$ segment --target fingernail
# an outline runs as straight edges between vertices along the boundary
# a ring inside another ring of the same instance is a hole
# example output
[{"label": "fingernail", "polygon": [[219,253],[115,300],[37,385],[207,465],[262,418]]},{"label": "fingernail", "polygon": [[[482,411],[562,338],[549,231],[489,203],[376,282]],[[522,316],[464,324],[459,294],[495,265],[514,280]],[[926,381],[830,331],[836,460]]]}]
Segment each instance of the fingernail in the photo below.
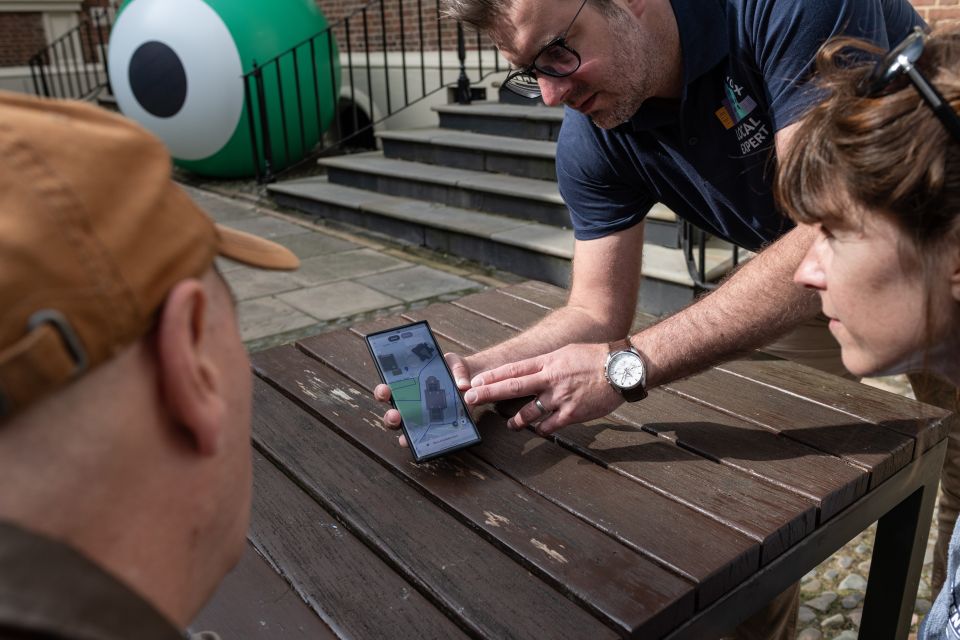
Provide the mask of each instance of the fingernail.
[{"label": "fingernail", "polygon": [[456,379],[456,384],[461,387],[470,385],[469,384],[469,380],[465,378],[461,377]]},{"label": "fingernail", "polygon": [[482,376],[476,376],[471,382],[471,386],[482,386],[483,384],[483,380]]},{"label": "fingernail", "polygon": [[464,396],[464,400],[469,404],[474,404],[477,400],[477,393],[472,390],[468,390]]},{"label": "fingernail", "polygon": [[516,424],[512,418],[507,421],[506,426],[511,430],[516,428]]}]

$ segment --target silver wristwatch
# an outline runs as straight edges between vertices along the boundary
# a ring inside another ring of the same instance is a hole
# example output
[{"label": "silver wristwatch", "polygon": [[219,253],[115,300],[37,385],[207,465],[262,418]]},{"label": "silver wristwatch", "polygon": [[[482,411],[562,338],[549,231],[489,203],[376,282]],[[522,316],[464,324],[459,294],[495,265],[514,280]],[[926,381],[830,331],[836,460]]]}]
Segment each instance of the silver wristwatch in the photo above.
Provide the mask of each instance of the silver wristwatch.
[{"label": "silver wristwatch", "polygon": [[647,396],[646,385],[647,373],[646,364],[642,356],[632,345],[627,338],[609,344],[610,351],[606,360],[604,372],[607,381],[628,402],[633,402],[641,400]]}]

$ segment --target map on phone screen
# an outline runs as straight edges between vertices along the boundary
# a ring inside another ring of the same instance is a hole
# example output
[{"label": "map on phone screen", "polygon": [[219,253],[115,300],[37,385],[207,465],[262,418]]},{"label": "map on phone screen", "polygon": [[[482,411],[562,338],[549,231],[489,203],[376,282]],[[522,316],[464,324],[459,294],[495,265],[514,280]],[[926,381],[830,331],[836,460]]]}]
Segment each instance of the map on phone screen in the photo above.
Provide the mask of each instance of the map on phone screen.
[{"label": "map on phone screen", "polygon": [[417,324],[370,336],[369,340],[385,382],[390,386],[394,403],[401,414],[410,444],[418,458],[477,441],[478,433],[461,399],[440,352],[426,324]]}]

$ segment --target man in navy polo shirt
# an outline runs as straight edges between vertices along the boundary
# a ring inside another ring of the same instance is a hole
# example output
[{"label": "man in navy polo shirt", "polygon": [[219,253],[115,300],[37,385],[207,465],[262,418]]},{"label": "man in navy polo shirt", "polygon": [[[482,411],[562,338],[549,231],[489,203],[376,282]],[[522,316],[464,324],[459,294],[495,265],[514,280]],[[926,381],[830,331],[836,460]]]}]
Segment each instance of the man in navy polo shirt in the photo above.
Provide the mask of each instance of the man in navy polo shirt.
[{"label": "man in navy polo shirt", "polygon": [[[809,229],[797,229],[777,211],[770,191],[776,153],[789,145],[793,124],[818,95],[808,82],[816,52],[828,38],[841,34],[865,38],[887,48],[923,21],[905,0],[446,0],[447,14],[489,34],[513,68],[506,85],[522,95],[567,107],[557,147],[557,174],[561,192],[571,212],[576,241],[570,295],[566,305],[520,336],[468,358],[447,357],[468,403],[476,405],[524,396],[535,396],[507,424],[516,430],[534,424],[541,434],[606,415],[623,402],[643,399],[646,389],[694,373],[710,365],[765,344],[800,326],[807,349],[801,360],[841,374],[838,348],[817,316],[820,309],[816,295],[792,283],[792,275],[814,237]],[[710,295],[652,327],[628,336],[638,298],[645,215],[659,201],[704,230],[759,253]],[[738,629],[738,637],[793,637],[796,590],[792,589],[755,624]],[[398,428],[400,415],[392,409],[383,417],[387,427]],[[388,400],[389,389],[380,385],[376,397]]]}]

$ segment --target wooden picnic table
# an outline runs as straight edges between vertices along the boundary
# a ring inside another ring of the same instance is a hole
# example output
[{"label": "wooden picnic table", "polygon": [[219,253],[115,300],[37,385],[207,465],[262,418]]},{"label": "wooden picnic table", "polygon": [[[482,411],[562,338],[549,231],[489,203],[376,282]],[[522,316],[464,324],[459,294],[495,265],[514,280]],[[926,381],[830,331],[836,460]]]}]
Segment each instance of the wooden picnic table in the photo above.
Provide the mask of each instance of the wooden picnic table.
[{"label": "wooden picnic table", "polygon": [[211,628],[231,638],[712,638],[729,629],[879,519],[860,633],[860,638],[905,638],[913,608],[945,445],[943,411],[869,387],[763,355],[718,366],[701,375],[653,390],[648,398],[589,424],[571,426],[544,440],[531,431],[511,432],[493,409],[478,415],[483,444],[419,466],[380,423],[384,407],[371,397],[378,378],[362,335],[405,322],[428,319],[444,348],[468,354],[513,336],[565,302],[564,290],[532,281],[332,331],[254,354],[254,495],[247,554],[191,628]]}]

